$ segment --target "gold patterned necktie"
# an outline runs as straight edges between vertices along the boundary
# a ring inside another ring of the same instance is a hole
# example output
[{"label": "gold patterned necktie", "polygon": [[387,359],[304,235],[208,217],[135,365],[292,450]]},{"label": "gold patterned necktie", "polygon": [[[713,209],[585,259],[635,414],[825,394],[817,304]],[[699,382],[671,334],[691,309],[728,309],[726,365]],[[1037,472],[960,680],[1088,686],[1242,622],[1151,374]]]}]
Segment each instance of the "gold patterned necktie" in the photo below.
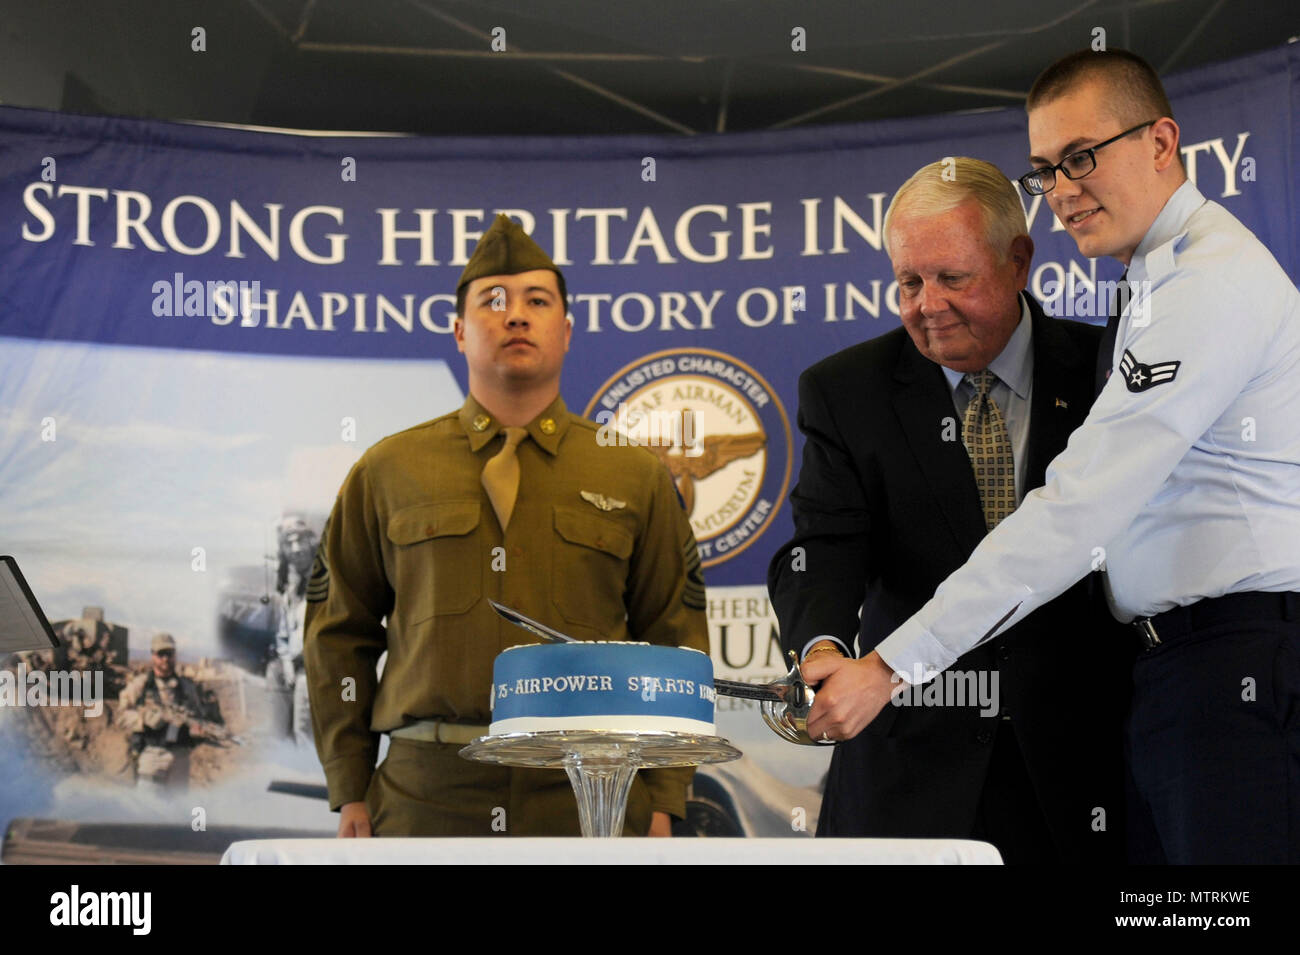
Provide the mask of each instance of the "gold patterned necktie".
[{"label": "gold patterned necktie", "polygon": [[481,481],[498,518],[502,531],[506,530],[517,498],[520,479],[520,467],[516,451],[518,444],[529,435],[525,427],[515,427],[503,428],[505,439],[504,447],[484,465],[481,475]]},{"label": "gold patterned necktie", "polygon": [[976,373],[967,373],[966,378],[976,391],[966,409],[963,424],[963,441],[971,460],[985,518],[987,530],[991,530],[1016,508],[1014,456],[1008,432],[1001,411],[988,393],[997,379],[994,373],[986,369]]}]

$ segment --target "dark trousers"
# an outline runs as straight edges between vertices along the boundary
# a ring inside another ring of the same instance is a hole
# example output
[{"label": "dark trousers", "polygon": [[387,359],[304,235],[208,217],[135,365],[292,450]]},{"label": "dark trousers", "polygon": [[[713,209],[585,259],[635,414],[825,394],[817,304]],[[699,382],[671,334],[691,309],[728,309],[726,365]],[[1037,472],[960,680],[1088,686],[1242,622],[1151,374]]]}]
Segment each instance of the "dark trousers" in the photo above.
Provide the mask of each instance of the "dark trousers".
[{"label": "dark trousers", "polygon": [[1061,860],[1025,766],[1024,760],[1011,723],[999,719],[988,772],[977,810],[973,838],[992,843],[999,850],[1005,864],[1059,864]]},{"label": "dark trousers", "polygon": [[1300,620],[1286,618],[1241,620],[1195,629],[1142,654],[1135,665],[1133,702],[1125,748],[1134,789],[1130,803],[1130,862],[1187,864],[1300,863]]}]

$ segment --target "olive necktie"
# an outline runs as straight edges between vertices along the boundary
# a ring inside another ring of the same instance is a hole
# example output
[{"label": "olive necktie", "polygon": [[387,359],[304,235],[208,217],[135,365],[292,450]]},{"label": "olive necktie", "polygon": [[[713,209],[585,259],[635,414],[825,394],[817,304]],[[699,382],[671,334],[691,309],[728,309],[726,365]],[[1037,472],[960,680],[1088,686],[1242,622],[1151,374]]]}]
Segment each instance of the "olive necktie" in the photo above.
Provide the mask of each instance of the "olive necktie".
[{"label": "olive necktie", "polygon": [[505,440],[503,448],[483,466],[481,481],[498,518],[502,531],[506,531],[517,497],[520,479],[520,467],[516,452],[518,444],[527,437],[528,433],[524,427],[507,427],[503,429]]},{"label": "olive necktie", "polygon": [[1014,458],[1011,443],[1001,411],[988,393],[997,377],[989,369],[967,374],[966,378],[976,391],[966,409],[963,424],[963,442],[970,456],[985,518],[987,530],[991,530],[1016,508]]}]

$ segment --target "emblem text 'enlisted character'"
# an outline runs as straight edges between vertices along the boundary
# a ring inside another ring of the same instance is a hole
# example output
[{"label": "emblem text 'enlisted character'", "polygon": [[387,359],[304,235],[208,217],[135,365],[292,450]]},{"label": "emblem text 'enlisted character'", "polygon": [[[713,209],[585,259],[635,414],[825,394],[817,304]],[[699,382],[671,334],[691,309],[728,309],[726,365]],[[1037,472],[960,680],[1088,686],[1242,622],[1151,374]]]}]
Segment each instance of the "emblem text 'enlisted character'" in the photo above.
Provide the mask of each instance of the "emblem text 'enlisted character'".
[{"label": "emblem text 'enlisted character'", "polygon": [[[460,410],[382,440],[365,453],[346,478],[327,524],[307,593],[306,661],[317,748],[327,776],[331,808],[341,811],[340,835],[577,835],[579,828],[575,797],[564,772],[474,764],[457,756],[462,745],[487,732],[492,665],[498,653],[528,638],[490,609],[489,597],[582,640],[636,640],[708,651],[704,591],[697,546],[667,469],[644,447],[599,445],[596,424],[568,413],[558,391],[571,332],[564,279],[545,252],[503,214],[483,235],[459,280],[455,339],[468,364],[469,396]],[[683,817],[691,770],[640,771],[628,801],[628,833],[669,835],[671,816]],[[376,768],[381,732],[391,736],[387,758]],[[375,663],[387,651],[381,679]]]},{"label": "emblem text 'enlisted character'", "polygon": [[[1112,256],[1125,264],[1132,294],[1115,309],[1099,354],[1098,396],[1087,418],[1047,469],[1046,483],[984,539],[967,563],[944,581],[932,599],[860,662],[819,653],[804,672],[831,690],[818,696],[808,730],[845,740],[864,730],[905,680],[929,679],[985,639],[996,636],[1081,578],[1101,553],[1112,612],[1132,627],[1141,649],[1133,670],[1133,699],[1126,740],[1134,787],[1131,860],[1179,863],[1300,863],[1300,418],[1300,293],[1270,253],[1238,220],[1189,182],[1179,156],[1179,131],[1160,81],[1149,65],[1131,53],[1113,50],[1075,53],[1048,67],[1027,98],[1031,171],[1020,179],[1027,193],[1043,196],[1086,257]],[[1078,639],[1077,666],[1097,668],[1095,640]]]},{"label": "emblem text 'enlisted character'", "polygon": [[[864,655],[923,605],[935,588],[1032,489],[1043,485],[1045,467],[1089,411],[1100,329],[1049,317],[1025,290],[1034,251],[1015,186],[991,163],[960,157],[925,165],[897,190],[884,220],[885,245],[898,281],[902,328],[841,351],[808,369],[799,380],[799,424],[806,436],[802,468],[792,498],[796,534],[769,564],[769,586],[785,647],[815,661],[848,655],[855,634]],[[835,749],[818,826],[820,836],[974,838],[991,841],[1009,863],[1122,862],[1124,794],[1121,731],[1133,650],[1104,606],[1080,583],[992,642],[965,653],[956,665],[962,692],[897,700],[868,729]],[[840,688],[833,679],[817,695],[834,701]],[[1081,640],[1090,641],[1089,667],[1080,661]]]}]

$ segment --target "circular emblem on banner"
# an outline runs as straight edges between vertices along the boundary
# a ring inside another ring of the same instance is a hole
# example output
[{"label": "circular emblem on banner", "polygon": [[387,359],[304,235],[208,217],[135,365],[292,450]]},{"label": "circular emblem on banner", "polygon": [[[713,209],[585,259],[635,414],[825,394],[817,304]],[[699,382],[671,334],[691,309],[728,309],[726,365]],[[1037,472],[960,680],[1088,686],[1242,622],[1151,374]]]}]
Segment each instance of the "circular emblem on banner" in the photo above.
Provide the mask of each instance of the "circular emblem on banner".
[{"label": "circular emblem on banner", "polygon": [[583,412],[602,426],[604,439],[645,446],[662,460],[671,473],[684,503],[705,567],[727,561],[755,542],[772,522],[786,496],[792,463],[792,441],[788,418],[778,395],[758,372],[733,356],[713,350],[682,348],[651,353],[621,368],[602,385]]}]

